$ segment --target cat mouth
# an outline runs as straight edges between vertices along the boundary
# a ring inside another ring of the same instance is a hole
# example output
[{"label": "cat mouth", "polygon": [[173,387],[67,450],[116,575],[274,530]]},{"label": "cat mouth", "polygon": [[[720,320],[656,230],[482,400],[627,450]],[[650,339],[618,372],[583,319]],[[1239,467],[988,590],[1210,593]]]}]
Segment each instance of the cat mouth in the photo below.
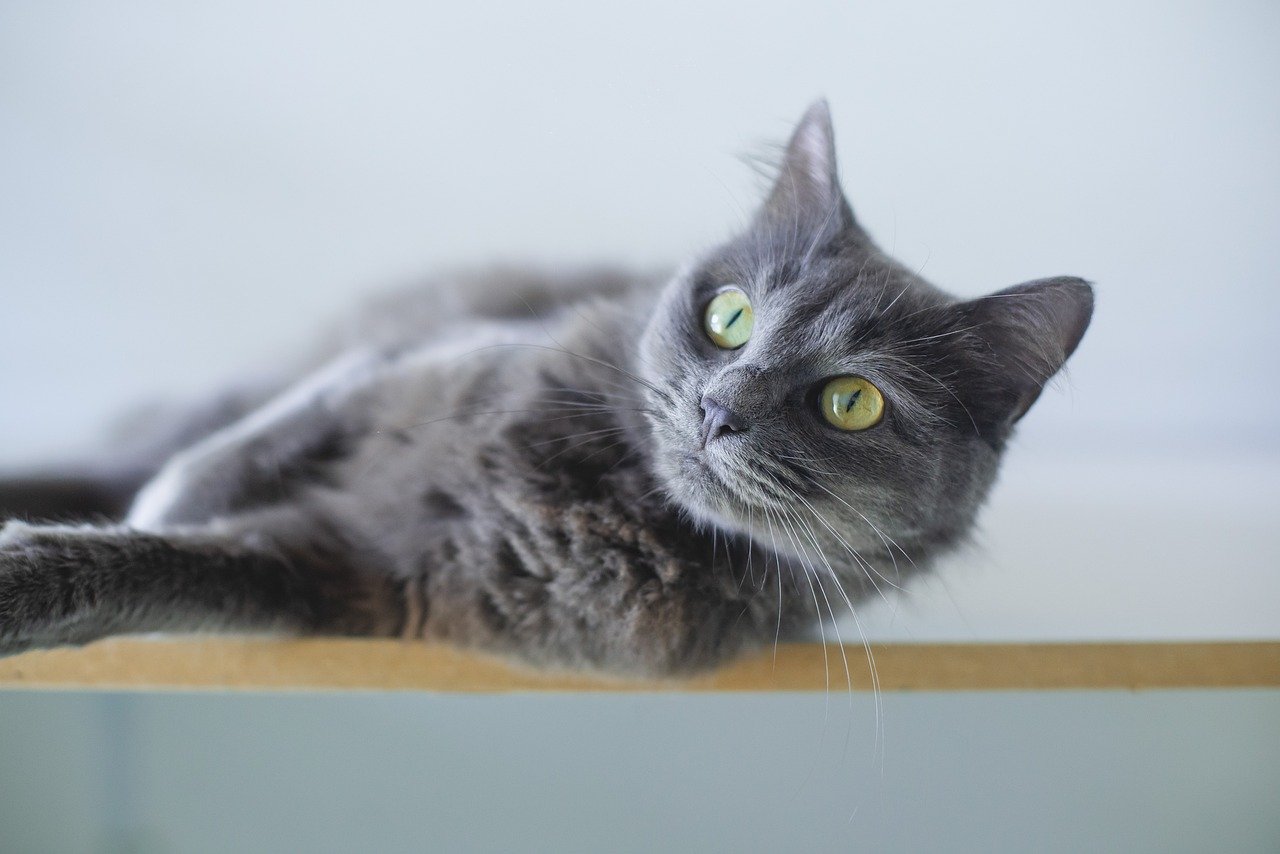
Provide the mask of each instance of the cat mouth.
[{"label": "cat mouth", "polygon": [[682,466],[686,473],[691,473],[712,479],[717,485],[724,487],[728,486],[723,477],[719,474],[702,451],[687,452],[683,455]]},{"label": "cat mouth", "polygon": [[740,486],[735,484],[730,476],[725,473],[724,468],[703,451],[691,451],[684,453],[682,461],[682,474],[694,493],[705,503],[722,511],[727,507],[740,505],[743,500]]},{"label": "cat mouth", "polygon": [[688,451],[680,456],[680,474],[679,503],[696,517],[721,529],[737,529],[741,527],[738,517],[741,507],[741,497],[738,490],[702,451]]}]

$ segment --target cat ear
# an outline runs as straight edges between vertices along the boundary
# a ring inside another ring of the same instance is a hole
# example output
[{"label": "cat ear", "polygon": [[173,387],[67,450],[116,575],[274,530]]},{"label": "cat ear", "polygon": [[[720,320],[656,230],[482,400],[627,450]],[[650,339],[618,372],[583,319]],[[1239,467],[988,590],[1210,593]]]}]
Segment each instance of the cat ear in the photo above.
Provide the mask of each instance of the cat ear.
[{"label": "cat ear", "polygon": [[831,117],[826,100],[818,100],[810,106],[794,130],[785,151],[776,180],[756,219],[757,225],[770,229],[801,230],[811,237],[828,237],[853,226],[855,219],[839,185]]},{"label": "cat ear", "polygon": [[1093,289],[1085,280],[1072,277],[1058,277],[1027,282],[960,305],[964,325],[981,343],[984,352],[978,353],[978,379],[970,399],[979,409],[982,423],[999,429],[1009,427],[1024,415],[1038,397],[1047,381],[1058,372],[1077,346],[1089,325],[1094,305]]}]

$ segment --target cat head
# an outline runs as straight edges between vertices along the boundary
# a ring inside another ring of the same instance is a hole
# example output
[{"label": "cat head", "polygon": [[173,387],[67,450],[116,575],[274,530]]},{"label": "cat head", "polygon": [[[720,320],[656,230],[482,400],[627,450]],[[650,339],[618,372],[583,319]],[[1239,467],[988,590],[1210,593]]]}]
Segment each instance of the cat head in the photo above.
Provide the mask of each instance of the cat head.
[{"label": "cat head", "polygon": [[810,107],[790,138],[774,186],[744,232],[679,271],[667,285],[640,341],[638,367],[649,389],[654,471],[671,499],[696,520],[767,541],[798,554],[806,542],[829,554],[921,554],[964,538],[995,476],[1000,456],[1015,425],[1077,346],[1092,316],[1091,286],[1079,278],[1061,277],[1028,282],[975,300],[956,300],[882,253],[859,226],[838,182],[832,127],[825,101]]}]

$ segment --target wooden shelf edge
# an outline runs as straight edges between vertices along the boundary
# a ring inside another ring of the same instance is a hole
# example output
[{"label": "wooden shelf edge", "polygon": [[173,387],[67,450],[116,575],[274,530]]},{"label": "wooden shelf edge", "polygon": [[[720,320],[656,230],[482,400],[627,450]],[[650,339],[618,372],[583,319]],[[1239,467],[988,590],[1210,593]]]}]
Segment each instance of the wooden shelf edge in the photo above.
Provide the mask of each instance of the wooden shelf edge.
[{"label": "wooden shelf edge", "polygon": [[[682,681],[622,681],[575,673],[546,673],[521,668],[494,658],[447,647],[380,640],[225,638],[132,638],[101,641],[85,647],[36,651],[0,660],[0,689],[128,690],[411,691],[470,693],[595,691],[600,692],[718,692],[824,691],[829,683],[834,690],[846,689],[844,666],[838,651],[815,644],[786,645],[762,656],[741,661],[717,672]],[[964,644],[886,644],[872,646],[881,690],[887,691],[992,691],[1280,688],[1280,641],[1246,642]],[[846,652],[855,691],[871,690],[872,682],[864,648],[849,646]]]}]

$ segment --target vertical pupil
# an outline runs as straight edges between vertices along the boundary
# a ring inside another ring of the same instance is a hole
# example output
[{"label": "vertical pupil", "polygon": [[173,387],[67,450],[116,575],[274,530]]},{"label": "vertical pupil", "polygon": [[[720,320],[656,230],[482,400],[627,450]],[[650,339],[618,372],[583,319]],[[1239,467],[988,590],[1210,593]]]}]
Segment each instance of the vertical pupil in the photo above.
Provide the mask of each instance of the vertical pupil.
[{"label": "vertical pupil", "polygon": [[863,390],[859,389],[851,393],[845,408],[846,413],[851,411],[857,403]]},{"label": "vertical pupil", "polygon": [[725,325],[726,329],[731,326],[739,319],[743,312],[743,308],[739,308],[727,321]]}]

